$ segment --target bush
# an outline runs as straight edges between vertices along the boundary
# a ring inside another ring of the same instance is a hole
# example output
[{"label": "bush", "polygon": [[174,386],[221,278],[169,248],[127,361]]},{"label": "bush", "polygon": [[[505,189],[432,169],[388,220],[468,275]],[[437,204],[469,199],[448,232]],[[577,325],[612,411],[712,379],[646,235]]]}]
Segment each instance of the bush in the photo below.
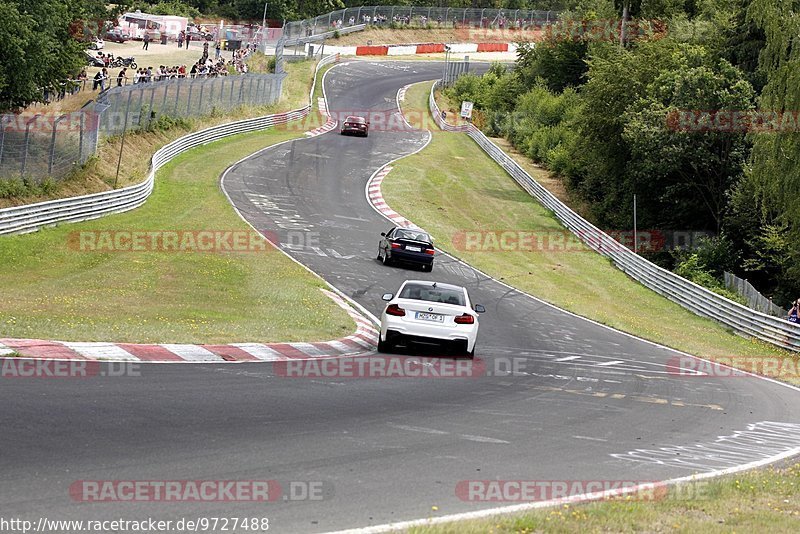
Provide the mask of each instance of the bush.
[{"label": "bush", "polygon": [[56,189],[56,183],[50,176],[40,182],[37,182],[29,176],[4,179],[0,179],[0,198],[18,198],[34,196],[46,196],[52,194]]}]

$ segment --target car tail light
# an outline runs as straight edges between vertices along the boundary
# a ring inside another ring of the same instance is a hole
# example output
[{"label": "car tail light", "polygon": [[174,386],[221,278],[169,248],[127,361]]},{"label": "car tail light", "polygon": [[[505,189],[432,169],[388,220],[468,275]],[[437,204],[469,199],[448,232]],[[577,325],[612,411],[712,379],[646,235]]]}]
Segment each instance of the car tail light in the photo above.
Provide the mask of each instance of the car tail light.
[{"label": "car tail light", "polygon": [[405,316],[406,314],[404,309],[400,307],[396,304],[391,304],[386,308],[386,312],[388,315],[399,316]]},{"label": "car tail light", "polygon": [[435,254],[435,250],[433,249],[426,249],[425,252],[426,254],[433,255]]},{"label": "car tail light", "polygon": [[391,243],[391,248],[395,249],[399,249],[402,248],[402,245],[397,243]]},{"label": "car tail light", "polygon": [[456,317],[455,317],[454,321],[458,324],[474,324],[475,320],[474,318],[475,317],[470,314],[465,313],[461,315]]}]

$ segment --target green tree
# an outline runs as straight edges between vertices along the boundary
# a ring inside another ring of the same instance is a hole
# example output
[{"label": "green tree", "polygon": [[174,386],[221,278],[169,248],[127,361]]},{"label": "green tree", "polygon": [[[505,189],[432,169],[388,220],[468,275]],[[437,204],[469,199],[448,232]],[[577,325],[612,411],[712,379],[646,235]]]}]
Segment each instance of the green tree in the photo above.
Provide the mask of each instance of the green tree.
[{"label": "green tree", "polygon": [[0,111],[7,111],[21,108],[41,99],[43,90],[58,90],[62,82],[75,75],[83,63],[83,45],[74,39],[70,32],[70,23],[82,17],[83,12],[77,0],[0,0],[0,60]]}]

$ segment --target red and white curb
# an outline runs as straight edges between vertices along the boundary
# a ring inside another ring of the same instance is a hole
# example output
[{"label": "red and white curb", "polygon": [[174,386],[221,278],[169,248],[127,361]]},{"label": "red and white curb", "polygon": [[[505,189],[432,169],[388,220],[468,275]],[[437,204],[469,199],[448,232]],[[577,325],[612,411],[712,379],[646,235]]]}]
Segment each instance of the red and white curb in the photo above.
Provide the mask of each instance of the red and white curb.
[{"label": "red and white curb", "polygon": [[289,343],[234,343],[223,345],[165,344],[144,344],[101,342],[75,342],[32,339],[0,339],[0,357],[15,352],[24,357],[55,360],[92,360],[138,362],[242,362],[300,360],[353,357],[374,351],[378,334],[374,325],[357,312],[338,295],[323,289],[324,293],[345,310],[356,321],[357,328],[354,334],[340,339],[325,342]]},{"label": "red and white curb", "polygon": [[338,123],[336,119],[329,114],[326,102],[324,98],[318,98],[318,108],[321,115],[326,118],[326,122],[321,126],[305,133],[306,136],[313,137],[326,133],[334,129]]},{"label": "red and white curb", "polygon": [[391,171],[393,167],[387,165],[373,176],[367,187],[368,197],[373,206],[382,214],[393,222],[398,226],[408,228],[420,228],[406,218],[396,212],[387,204],[382,195],[381,186],[382,182],[386,176]]}]

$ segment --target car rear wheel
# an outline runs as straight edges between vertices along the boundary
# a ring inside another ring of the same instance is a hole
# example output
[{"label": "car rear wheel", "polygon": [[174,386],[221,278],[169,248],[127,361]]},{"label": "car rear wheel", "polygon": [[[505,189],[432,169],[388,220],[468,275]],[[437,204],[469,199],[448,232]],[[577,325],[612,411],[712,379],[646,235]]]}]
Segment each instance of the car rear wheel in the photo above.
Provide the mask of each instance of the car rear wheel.
[{"label": "car rear wheel", "polygon": [[381,340],[379,335],[377,347],[377,351],[381,353],[387,353],[391,352],[392,346],[392,345],[388,340],[386,341]]},{"label": "car rear wheel", "polygon": [[383,265],[390,266],[392,262],[391,258],[389,256],[387,251],[383,251],[382,257],[382,261]]},{"label": "car rear wheel", "polygon": [[431,272],[433,267],[433,263],[429,264],[423,264],[422,266],[422,270],[427,272]]}]

